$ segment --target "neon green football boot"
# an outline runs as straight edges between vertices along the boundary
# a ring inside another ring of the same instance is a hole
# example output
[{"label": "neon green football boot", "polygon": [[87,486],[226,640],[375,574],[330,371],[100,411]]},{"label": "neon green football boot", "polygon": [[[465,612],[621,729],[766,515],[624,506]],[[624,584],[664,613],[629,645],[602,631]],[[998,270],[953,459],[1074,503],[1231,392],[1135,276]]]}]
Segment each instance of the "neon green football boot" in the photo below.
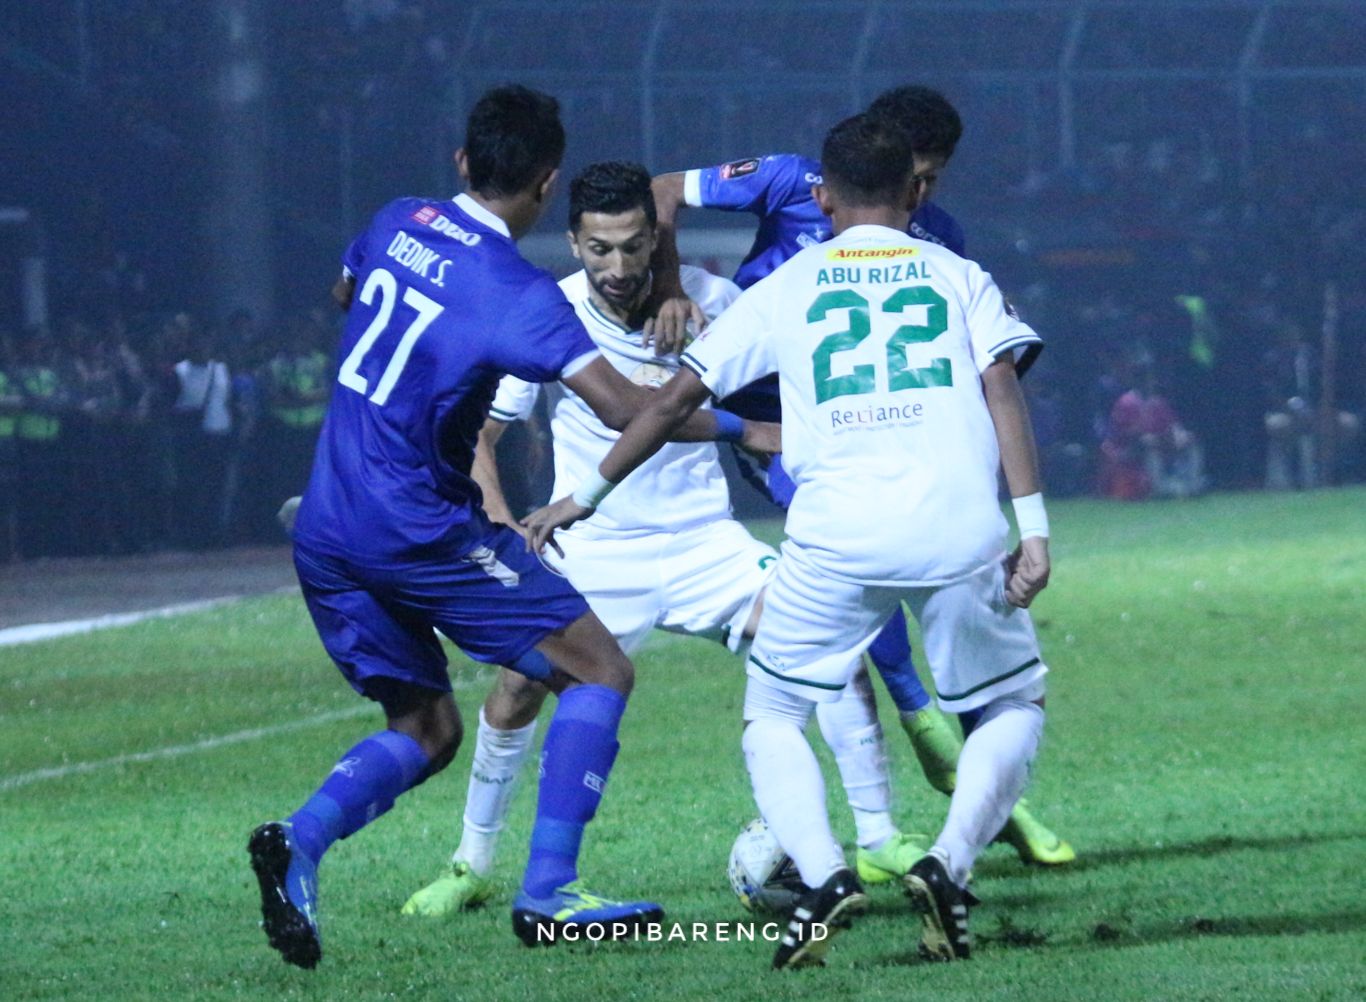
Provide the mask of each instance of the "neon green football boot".
[{"label": "neon green football boot", "polygon": [[902,879],[916,862],[926,854],[927,835],[921,834],[906,834],[898,832],[876,849],[871,850],[860,847],[856,854],[856,869],[860,881],[865,884],[879,884]]},{"label": "neon green football boot", "polygon": [[404,905],[401,911],[402,915],[435,918],[448,917],[460,911],[474,908],[484,904],[493,894],[493,883],[489,878],[480,876],[465,861],[456,861],[451,864],[449,871],[430,884],[413,894]]},{"label": "neon green football boot", "polygon": [[902,715],[901,722],[927,780],[934,789],[946,794],[952,794],[956,780],[956,766],[963,744],[956,727],[932,704],[912,713]]},{"label": "neon green football boot", "polygon": [[1016,805],[998,838],[1014,847],[1022,861],[1028,864],[1051,866],[1065,865],[1076,860],[1076,853],[1073,847],[1032,815],[1028,809],[1025,800],[1021,800]]}]

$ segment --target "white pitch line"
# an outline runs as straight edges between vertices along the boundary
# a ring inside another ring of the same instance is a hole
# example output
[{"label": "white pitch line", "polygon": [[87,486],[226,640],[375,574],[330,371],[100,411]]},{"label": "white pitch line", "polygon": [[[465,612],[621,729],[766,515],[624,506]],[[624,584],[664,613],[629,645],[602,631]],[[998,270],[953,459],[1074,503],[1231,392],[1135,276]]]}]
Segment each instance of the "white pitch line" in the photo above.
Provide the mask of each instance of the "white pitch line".
[{"label": "white pitch line", "polygon": [[0,647],[36,642],[66,636],[133,624],[151,619],[171,617],[196,612],[239,601],[246,596],[230,595],[208,599],[170,605],[149,610],[117,614],[110,614],[91,618],[32,624],[0,629]]},{"label": "white pitch line", "polygon": [[249,729],[181,745],[169,746],[144,752],[125,754],[109,758],[35,770],[0,779],[0,793],[35,783],[78,775],[129,764],[163,760],[201,752],[272,736],[340,720],[381,712],[377,705],[367,701],[363,704],[269,727]]}]

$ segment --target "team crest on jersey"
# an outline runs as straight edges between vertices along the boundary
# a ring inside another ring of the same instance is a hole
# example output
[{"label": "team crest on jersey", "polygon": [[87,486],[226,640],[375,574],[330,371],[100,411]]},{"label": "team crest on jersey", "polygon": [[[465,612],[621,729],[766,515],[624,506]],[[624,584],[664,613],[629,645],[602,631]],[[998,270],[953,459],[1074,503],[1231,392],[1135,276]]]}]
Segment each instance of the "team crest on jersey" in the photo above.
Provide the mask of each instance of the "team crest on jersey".
[{"label": "team crest on jersey", "polygon": [[826,256],[828,260],[837,261],[881,261],[914,256],[918,253],[918,249],[913,247],[881,247],[879,248],[835,248],[828,250]]},{"label": "team crest on jersey", "polygon": [[657,362],[648,362],[640,364],[630,375],[632,383],[652,389],[658,389],[673,376],[673,369]]},{"label": "team crest on jersey", "polygon": [[730,180],[746,176],[755,173],[758,169],[761,162],[759,158],[749,158],[724,164],[720,170],[720,180]]}]

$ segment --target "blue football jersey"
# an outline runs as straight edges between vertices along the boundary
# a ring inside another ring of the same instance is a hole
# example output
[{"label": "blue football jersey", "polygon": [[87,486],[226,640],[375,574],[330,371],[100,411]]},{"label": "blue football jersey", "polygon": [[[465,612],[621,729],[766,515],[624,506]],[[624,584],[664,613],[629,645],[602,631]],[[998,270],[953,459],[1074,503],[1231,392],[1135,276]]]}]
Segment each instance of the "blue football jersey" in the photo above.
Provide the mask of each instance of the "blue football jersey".
[{"label": "blue football jersey", "polygon": [[340,347],[338,376],[294,532],[296,541],[315,550],[389,567],[433,556],[457,556],[478,545],[487,525],[480,509],[482,494],[469,475],[476,440],[501,377],[509,373],[531,382],[554,381],[577,371],[598,355],[596,347],[553,278],[522,258],[502,221],[464,194],[449,202],[405,197],[386,206],[347,250],[342,263],[356,286]]},{"label": "blue football jersey", "polygon": [[[803,248],[831,238],[830,220],[819,210],[810,188],[822,180],[819,162],[794,154],[776,154],[687,171],[685,177],[685,202],[691,206],[750,212],[758,216],[760,221],[753,245],[733,278],[741,288],[749,288]],[[907,225],[911,236],[937,243],[964,257],[964,230],[949,213],[928,202],[919,207]]]}]

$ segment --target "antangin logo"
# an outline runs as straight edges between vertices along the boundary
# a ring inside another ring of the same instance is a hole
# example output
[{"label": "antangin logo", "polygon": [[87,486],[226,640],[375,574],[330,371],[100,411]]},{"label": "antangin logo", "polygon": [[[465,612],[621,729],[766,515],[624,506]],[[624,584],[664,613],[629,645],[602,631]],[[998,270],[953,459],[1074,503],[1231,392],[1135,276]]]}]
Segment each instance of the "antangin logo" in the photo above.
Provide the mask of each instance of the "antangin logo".
[{"label": "antangin logo", "polygon": [[918,248],[912,247],[850,248],[841,247],[828,250],[826,256],[829,261],[876,261],[915,256],[919,253]]},{"label": "antangin logo", "polygon": [[590,771],[586,771],[584,775],[584,785],[591,790],[599,794],[603,791],[605,781],[604,777]]}]

